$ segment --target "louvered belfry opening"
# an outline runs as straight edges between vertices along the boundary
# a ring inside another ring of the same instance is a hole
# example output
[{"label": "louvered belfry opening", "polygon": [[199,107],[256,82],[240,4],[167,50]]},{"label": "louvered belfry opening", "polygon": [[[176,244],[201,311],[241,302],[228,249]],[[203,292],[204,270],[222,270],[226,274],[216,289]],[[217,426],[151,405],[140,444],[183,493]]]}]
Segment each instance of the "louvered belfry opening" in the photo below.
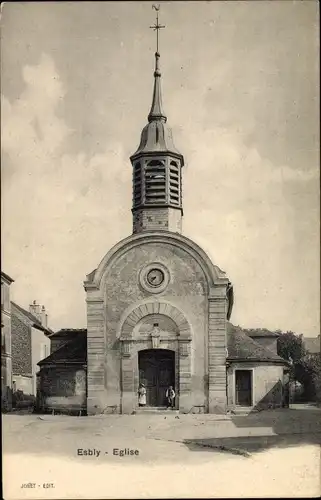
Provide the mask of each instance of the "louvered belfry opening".
[{"label": "louvered belfry opening", "polygon": [[166,179],[165,160],[151,160],[146,162],[145,169],[145,203],[149,205],[150,204],[161,204],[166,203]]},{"label": "louvered belfry opening", "polygon": [[170,161],[170,168],[169,191],[169,199],[171,204],[176,205],[181,205],[181,200],[180,177],[180,170],[178,165],[178,161]]},{"label": "louvered belfry opening", "polygon": [[141,162],[138,162],[133,165],[133,191],[134,189],[133,196],[133,208],[134,208],[140,205],[142,201],[142,169]]},{"label": "louvered belfry opening", "polygon": [[155,159],[145,158],[133,163],[133,210],[143,206],[149,207],[153,206],[171,206],[177,208],[182,208],[181,177],[181,168],[179,160],[168,158],[159,158]]}]

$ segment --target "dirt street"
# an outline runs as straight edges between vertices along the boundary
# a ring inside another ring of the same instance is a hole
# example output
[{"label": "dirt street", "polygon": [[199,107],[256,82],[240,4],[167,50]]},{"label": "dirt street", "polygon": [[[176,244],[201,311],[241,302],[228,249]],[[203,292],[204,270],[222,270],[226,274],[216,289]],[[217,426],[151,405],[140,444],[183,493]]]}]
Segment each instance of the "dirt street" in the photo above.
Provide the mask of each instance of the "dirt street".
[{"label": "dirt street", "polygon": [[206,415],[154,415],[83,417],[24,415],[3,415],[4,485],[6,499],[43,498],[90,498],[171,497],[176,496],[189,498],[195,496],[209,497],[272,496],[316,496],[320,490],[320,411],[312,410],[304,411],[285,410],[266,412],[245,417],[221,417]]}]

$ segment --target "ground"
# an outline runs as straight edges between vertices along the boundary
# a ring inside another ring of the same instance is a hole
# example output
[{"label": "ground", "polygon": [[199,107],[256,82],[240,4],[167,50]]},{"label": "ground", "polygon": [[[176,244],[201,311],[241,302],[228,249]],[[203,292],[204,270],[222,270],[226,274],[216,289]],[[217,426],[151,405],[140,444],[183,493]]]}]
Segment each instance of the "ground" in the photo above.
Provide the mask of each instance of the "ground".
[{"label": "ground", "polygon": [[[321,412],[318,408],[301,406],[297,408],[266,411],[245,416],[178,415],[169,411],[163,414],[83,417],[8,414],[3,417],[4,498],[103,498],[208,497],[244,497],[317,496],[320,492],[320,464]],[[29,483],[35,483],[33,488],[21,486]],[[92,455],[84,455],[85,451],[91,450]],[[122,457],[120,450],[127,450]]]}]

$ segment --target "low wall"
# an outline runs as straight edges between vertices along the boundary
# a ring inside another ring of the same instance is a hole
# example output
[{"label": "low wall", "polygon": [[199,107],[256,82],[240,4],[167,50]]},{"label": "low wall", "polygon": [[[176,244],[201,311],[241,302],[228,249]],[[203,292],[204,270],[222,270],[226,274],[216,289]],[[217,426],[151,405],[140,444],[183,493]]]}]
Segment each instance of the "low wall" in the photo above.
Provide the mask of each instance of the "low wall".
[{"label": "low wall", "polygon": [[12,378],[13,382],[14,391],[22,391],[24,394],[29,395],[33,395],[33,379],[32,375],[28,376],[22,375],[17,375],[13,374]]}]

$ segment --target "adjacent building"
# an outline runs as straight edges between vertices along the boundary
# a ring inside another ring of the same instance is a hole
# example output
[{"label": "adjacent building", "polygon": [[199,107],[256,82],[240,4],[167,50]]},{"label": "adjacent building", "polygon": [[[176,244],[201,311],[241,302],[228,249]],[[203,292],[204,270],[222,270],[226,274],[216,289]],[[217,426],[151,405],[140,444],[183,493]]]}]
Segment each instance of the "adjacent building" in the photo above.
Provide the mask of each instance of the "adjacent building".
[{"label": "adjacent building", "polygon": [[277,340],[280,334],[261,329],[244,330],[229,323],[227,335],[227,393],[227,405],[230,410],[236,410],[240,407],[259,409],[288,406],[289,402],[289,372],[287,362],[277,354]]},{"label": "adjacent building", "polygon": [[75,412],[85,414],[87,406],[87,333],[85,329],[62,329],[50,336],[51,346],[51,351],[50,355],[38,363],[40,369],[39,373],[38,396],[38,409],[45,412],[48,411],[53,412],[57,410],[66,409],[71,412]]},{"label": "adjacent building", "polygon": [[3,410],[7,410],[11,409],[12,400],[11,396],[12,386],[12,353],[11,330],[11,311],[10,290],[10,286],[14,281],[10,276],[3,272],[1,272],[1,407]]},{"label": "adjacent building", "polygon": [[38,362],[47,357],[50,353],[50,335],[54,332],[47,327],[48,318],[44,306],[37,305],[35,301],[30,306],[28,311],[13,302],[11,304],[11,325],[12,347],[12,382],[14,391],[22,391],[24,394],[36,396],[37,392],[37,382]]}]

